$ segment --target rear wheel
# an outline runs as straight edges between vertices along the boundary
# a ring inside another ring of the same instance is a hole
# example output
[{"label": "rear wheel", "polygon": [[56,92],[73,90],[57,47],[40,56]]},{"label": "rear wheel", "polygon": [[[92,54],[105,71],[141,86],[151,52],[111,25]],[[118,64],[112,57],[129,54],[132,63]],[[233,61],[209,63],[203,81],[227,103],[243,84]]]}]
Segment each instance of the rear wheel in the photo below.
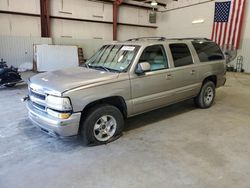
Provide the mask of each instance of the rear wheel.
[{"label": "rear wheel", "polygon": [[82,120],[81,131],[80,133],[83,140],[86,145],[92,144],[93,145],[105,144],[114,140],[120,135],[123,129],[124,125],[124,121],[123,116],[118,108],[115,108],[117,107],[105,104],[103,105],[98,105],[91,108],[87,113],[84,119]]},{"label": "rear wheel", "polygon": [[206,81],[203,85],[199,94],[199,95],[194,98],[194,101],[197,107],[202,108],[208,108],[213,104],[215,97],[215,84],[211,81]]}]

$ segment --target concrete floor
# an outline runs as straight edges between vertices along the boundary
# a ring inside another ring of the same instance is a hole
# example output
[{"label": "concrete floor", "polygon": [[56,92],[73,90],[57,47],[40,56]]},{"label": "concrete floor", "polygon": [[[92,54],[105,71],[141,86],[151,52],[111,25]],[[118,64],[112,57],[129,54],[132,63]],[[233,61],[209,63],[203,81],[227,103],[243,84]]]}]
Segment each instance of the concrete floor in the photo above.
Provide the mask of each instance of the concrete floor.
[{"label": "concrete floor", "polygon": [[229,187],[249,187],[250,183],[250,89],[250,75],[232,73],[228,75],[228,80],[225,87],[218,89],[215,104],[211,109],[203,110],[194,108],[192,101],[188,101],[139,116],[128,120],[126,129],[122,137],[111,144],[94,147],[84,147],[78,141],[73,139],[63,140],[51,137],[41,132],[31,124],[27,117],[27,112],[24,105],[19,99],[27,93],[27,85],[21,85],[12,89],[0,88],[0,115],[1,119],[0,128],[0,188],[34,187],[39,188],[54,187],[66,188],[73,187],[85,188],[98,187],[116,188],[167,187],[190,187],[194,188]]}]

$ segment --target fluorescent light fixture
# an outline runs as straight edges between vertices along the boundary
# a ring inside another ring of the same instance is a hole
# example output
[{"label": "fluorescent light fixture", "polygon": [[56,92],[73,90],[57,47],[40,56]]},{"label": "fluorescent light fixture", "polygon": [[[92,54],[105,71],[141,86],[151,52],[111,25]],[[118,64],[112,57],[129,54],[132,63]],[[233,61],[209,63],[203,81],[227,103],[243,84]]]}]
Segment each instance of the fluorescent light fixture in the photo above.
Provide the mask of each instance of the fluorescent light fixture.
[{"label": "fluorescent light fixture", "polygon": [[192,24],[197,24],[204,23],[205,20],[203,19],[197,19],[199,20],[194,20],[193,19]]},{"label": "fluorescent light fixture", "polygon": [[152,0],[151,5],[152,6],[157,6],[159,4],[155,1],[157,0]]}]

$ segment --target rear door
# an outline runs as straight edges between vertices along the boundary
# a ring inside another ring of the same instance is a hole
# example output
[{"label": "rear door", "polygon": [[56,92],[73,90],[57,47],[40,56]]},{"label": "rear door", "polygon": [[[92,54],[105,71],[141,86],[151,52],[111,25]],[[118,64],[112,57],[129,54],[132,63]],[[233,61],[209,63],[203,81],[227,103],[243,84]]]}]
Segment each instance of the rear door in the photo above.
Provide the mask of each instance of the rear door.
[{"label": "rear door", "polygon": [[177,101],[187,99],[193,97],[198,94],[201,84],[198,79],[199,64],[196,60],[196,58],[194,58],[195,54],[193,50],[193,46],[191,44],[182,42],[177,42],[179,43],[170,43],[168,47],[170,52],[173,64],[174,69],[173,67],[171,74],[173,78],[176,89],[175,93]]}]

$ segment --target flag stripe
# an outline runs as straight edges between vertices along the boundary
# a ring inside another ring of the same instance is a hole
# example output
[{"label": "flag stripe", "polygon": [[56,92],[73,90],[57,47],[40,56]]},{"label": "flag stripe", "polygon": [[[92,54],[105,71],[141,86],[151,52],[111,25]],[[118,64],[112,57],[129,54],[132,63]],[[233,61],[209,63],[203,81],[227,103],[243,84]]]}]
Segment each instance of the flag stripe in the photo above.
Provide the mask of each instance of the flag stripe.
[{"label": "flag stripe", "polygon": [[243,0],[242,7],[241,16],[240,17],[239,32],[237,37],[236,46],[237,50],[239,48],[239,44],[241,33],[243,22],[243,20],[245,13],[246,0]]},{"label": "flag stripe", "polygon": [[218,30],[219,26],[218,28],[219,24],[217,23],[216,22],[215,35],[215,40],[217,44],[218,40],[217,41],[218,37]]},{"label": "flag stripe", "polygon": [[231,39],[230,41],[231,37],[232,29],[234,19],[235,7],[236,1],[233,2],[231,17],[230,22],[231,20],[229,28],[229,34],[227,42],[227,44],[231,44]]},{"label": "flag stripe", "polygon": [[220,21],[219,26],[219,28],[217,41],[219,45],[221,45],[220,42],[222,31],[222,23]]},{"label": "flag stripe", "polygon": [[238,31],[238,26],[237,28],[239,16],[240,10],[239,9],[241,5],[241,0],[239,0],[237,4],[236,13],[237,13],[236,16],[235,20],[235,24],[232,40],[232,45],[236,44],[235,43],[235,41],[236,35]]},{"label": "flag stripe", "polygon": [[226,40],[227,32],[228,27],[228,23],[225,23],[224,26],[224,31],[223,38],[222,45],[224,45]]},{"label": "flag stripe", "polygon": [[211,39],[214,40],[214,31],[215,25],[216,23],[214,21],[212,28],[212,34]]}]

